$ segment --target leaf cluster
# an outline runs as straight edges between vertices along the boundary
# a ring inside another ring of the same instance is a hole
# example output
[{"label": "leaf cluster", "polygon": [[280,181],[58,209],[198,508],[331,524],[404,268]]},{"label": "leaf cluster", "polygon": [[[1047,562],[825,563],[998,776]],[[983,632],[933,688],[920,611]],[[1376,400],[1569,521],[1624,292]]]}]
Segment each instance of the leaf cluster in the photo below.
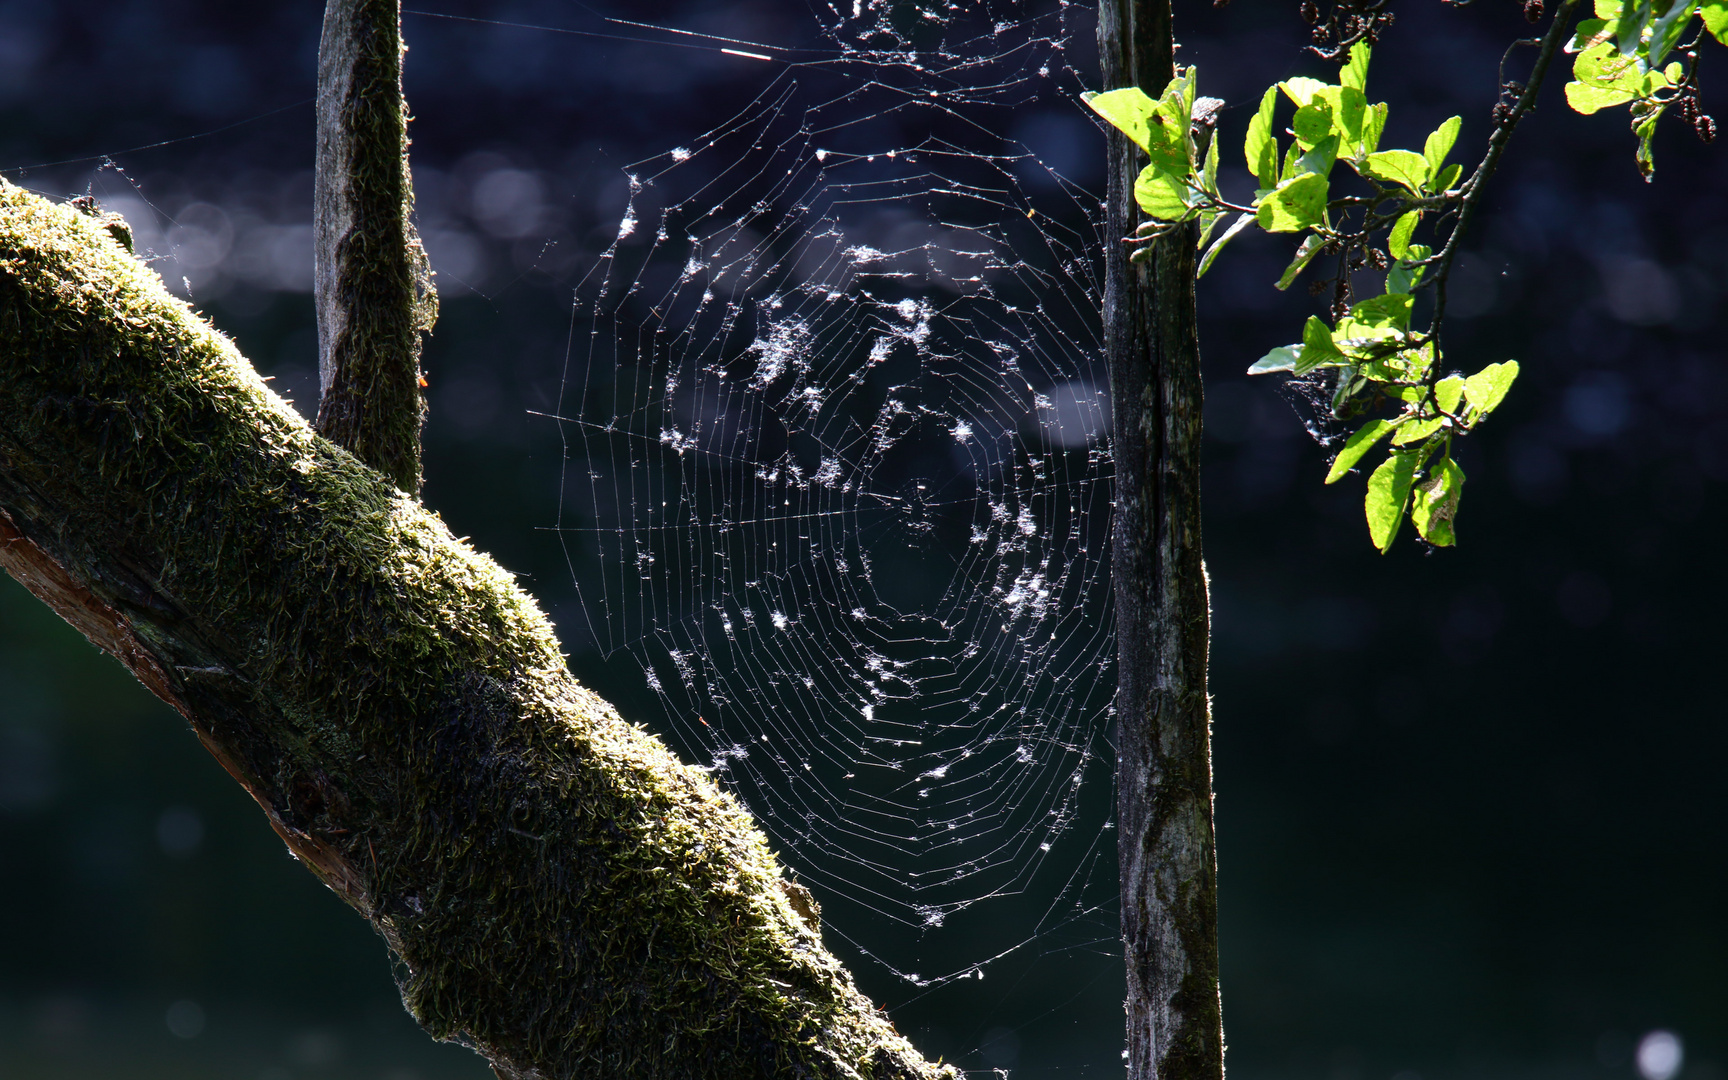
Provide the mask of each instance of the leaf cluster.
[{"label": "leaf cluster", "polygon": [[[1322,54],[1340,63],[1336,83],[1300,76],[1267,87],[1243,137],[1243,158],[1255,185],[1251,199],[1232,201],[1219,190],[1219,139],[1213,138],[1211,110],[1196,116],[1196,69],[1182,69],[1155,100],[1137,87],[1084,95],[1087,105],[1147,152],[1133,192],[1147,220],[1127,242],[1140,245],[1132,258],[1146,258],[1154,241],[1184,233],[1197,238],[1202,276],[1229,242],[1248,227],[1300,236],[1296,252],[1274,286],[1285,290],[1318,259],[1335,259],[1333,276],[1313,282],[1315,293],[1333,292],[1327,317],[1308,317],[1299,342],[1272,349],[1248,370],[1250,374],[1331,372],[1333,418],[1362,422],[1335,458],[1326,483],[1336,482],[1384,442],[1387,454],[1370,475],[1364,509],[1371,540],[1387,551],[1407,516],[1428,544],[1450,546],[1465,474],[1452,457],[1452,440],[1475,429],[1502,401],[1519,371],[1516,360],[1490,364],[1470,376],[1445,370],[1441,339],[1447,280],[1461,236],[1518,120],[1534,106],[1545,72],[1562,45],[1576,57],[1566,99],[1581,114],[1627,104],[1638,140],[1637,163],[1647,181],[1653,173],[1652,142],[1660,116],[1675,107],[1706,142],[1714,137],[1714,121],[1699,111],[1697,45],[1707,34],[1728,45],[1728,0],[1593,0],[1594,15],[1569,32],[1577,0],[1563,0],[1545,37],[1514,43],[1540,47],[1527,84],[1503,79],[1484,158],[1466,181],[1461,165],[1447,163],[1464,124],[1453,116],[1427,135],[1420,150],[1385,146],[1389,106],[1370,102],[1365,91],[1372,47],[1386,19],[1378,4],[1340,3],[1350,35],[1326,30],[1336,45]],[[1384,270],[1383,289],[1363,300],[1355,298],[1355,273]],[[1435,297],[1426,330],[1411,326],[1416,297],[1427,288]],[[1416,234],[1425,225],[1445,230],[1423,243]],[[1532,0],[1525,15],[1539,19],[1542,5]]]},{"label": "leaf cluster", "polygon": [[[1639,140],[1635,161],[1647,182],[1654,174],[1653,141],[1660,118],[1675,105],[1703,141],[1712,141],[1715,132],[1714,119],[1698,111],[1698,45],[1706,34],[1728,45],[1728,0],[1594,0],[1594,18],[1581,21],[1565,50],[1574,54],[1573,80],[1564,87],[1568,103],[1577,113],[1592,114],[1607,108],[1628,105],[1632,130]],[[1689,30],[1694,36],[1683,42]]]},{"label": "leaf cluster", "polygon": [[[1137,231],[1135,241],[1149,241],[1196,222],[1203,275],[1230,240],[1251,225],[1270,233],[1303,234],[1296,253],[1275,285],[1284,290],[1322,255],[1338,260],[1331,318],[1309,317],[1299,342],[1273,349],[1249,369],[1249,374],[1286,373],[1299,377],[1323,368],[1334,371],[1332,410],[1338,419],[1367,418],[1336,458],[1327,482],[1338,480],[1387,439],[1387,456],[1370,478],[1365,508],[1371,539],[1384,552],[1408,515],[1428,543],[1450,546],[1465,474],[1451,457],[1452,436],[1469,432],[1499,404],[1519,370],[1515,361],[1491,365],[1469,377],[1441,374],[1438,335],[1411,328],[1416,293],[1439,258],[1431,245],[1414,241],[1424,218],[1453,212],[1463,197],[1461,165],[1447,163],[1463,124],[1453,116],[1426,137],[1420,150],[1382,147],[1390,107],[1365,95],[1372,45],[1364,39],[1351,46],[1335,83],[1300,76],[1268,87],[1244,135],[1243,156],[1256,185],[1251,201],[1231,202],[1218,187],[1219,139],[1210,139],[1203,156],[1192,119],[1197,75],[1192,66],[1179,74],[1156,100],[1135,87],[1086,96],[1087,104],[1147,152],[1149,160],[1136,181],[1135,198],[1150,220]],[[1384,292],[1352,303],[1352,274],[1366,268],[1385,270]],[[1211,236],[1224,217],[1235,217],[1215,240]],[[1281,110],[1290,117],[1281,132],[1276,124]]]}]

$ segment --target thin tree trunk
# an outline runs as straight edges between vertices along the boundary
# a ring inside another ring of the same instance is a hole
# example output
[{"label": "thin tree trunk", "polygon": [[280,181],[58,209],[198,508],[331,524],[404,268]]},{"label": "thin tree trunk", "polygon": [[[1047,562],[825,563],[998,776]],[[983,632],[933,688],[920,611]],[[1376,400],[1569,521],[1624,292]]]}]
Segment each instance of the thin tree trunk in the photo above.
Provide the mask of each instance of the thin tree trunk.
[{"label": "thin tree trunk", "polygon": [[421,482],[421,434],[425,413],[419,364],[422,335],[430,330],[437,309],[429,267],[411,218],[413,198],[407,151],[407,109],[401,90],[403,46],[399,28],[399,0],[330,0],[325,12],[319,55],[315,196],[314,200],[315,288],[320,350],[319,432],[395,480],[404,491],[417,495]]},{"label": "thin tree trunk", "polygon": [[449,534],[441,521],[387,479],[316,433],[262,382],[231,344],[194,315],[95,218],[0,183],[0,564],[183,715],[209,750],[253,796],[295,855],[374,925],[396,954],[405,1004],[431,1034],[477,1047],[505,1078],[728,1077],[937,1078],[953,1071],[926,1063],[865,998],[790,901],[766,841],[736,802],[569,676],[550,626],[508,573]]},{"label": "thin tree trunk", "polygon": [[[1207,672],[1209,609],[1201,542],[1199,491],[1202,399],[1194,299],[1194,234],[1184,229],[1156,244],[1150,260],[1132,264],[1122,242],[1138,224],[1132,183],[1145,161],[1127,137],[1110,132],[1104,330],[1112,403],[1116,494],[1113,566],[1120,680],[1116,704],[1118,756],[1118,841],[1127,983],[1127,1059],[1129,1080],[1222,1080],[1223,1048],[1218,976],[1215,843],[1213,826]],[[1170,0],[1101,0],[1098,33],[1105,90],[1138,85],[1156,98],[1175,71]]]}]

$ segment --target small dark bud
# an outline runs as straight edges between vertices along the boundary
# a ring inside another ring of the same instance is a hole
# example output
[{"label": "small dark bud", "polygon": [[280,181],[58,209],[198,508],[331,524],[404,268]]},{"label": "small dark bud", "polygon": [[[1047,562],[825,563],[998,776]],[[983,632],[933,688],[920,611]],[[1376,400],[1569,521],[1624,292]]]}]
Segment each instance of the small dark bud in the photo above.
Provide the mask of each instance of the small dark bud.
[{"label": "small dark bud", "polygon": [[1689,95],[1680,99],[1679,104],[1679,109],[1682,119],[1695,126],[1699,112],[1696,99]]},{"label": "small dark bud", "polygon": [[1544,7],[1543,0],[1527,0],[1524,6],[1524,17],[1528,23],[1534,24],[1540,21],[1544,13]]},{"label": "small dark bud", "polygon": [[1708,115],[1700,115],[1694,122],[1694,130],[1701,141],[1707,144],[1713,142],[1716,136],[1716,126],[1712,117]]},{"label": "small dark bud", "polygon": [[1310,295],[1317,298],[1328,291],[1331,287],[1332,283],[1330,279],[1318,279],[1309,283],[1308,290]]},{"label": "small dark bud", "polygon": [[1301,16],[1307,24],[1314,25],[1318,23],[1320,18],[1320,11],[1318,5],[1312,0],[1304,0],[1300,7]]}]

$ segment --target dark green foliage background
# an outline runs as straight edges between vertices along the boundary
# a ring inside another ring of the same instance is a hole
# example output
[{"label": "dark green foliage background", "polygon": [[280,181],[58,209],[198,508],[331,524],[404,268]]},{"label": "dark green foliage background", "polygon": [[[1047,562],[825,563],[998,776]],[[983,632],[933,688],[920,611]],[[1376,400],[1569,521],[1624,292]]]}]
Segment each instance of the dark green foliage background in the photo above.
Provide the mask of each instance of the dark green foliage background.
[{"label": "dark green foliage background", "polygon": [[[1677,125],[1659,138],[1656,184],[1640,183],[1619,114],[1579,118],[1563,108],[1558,79],[1513,145],[1460,269],[1448,347],[1460,368],[1516,357],[1524,370],[1510,400],[1459,452],[1470,479],[1458,550],[1424,558],[1407,536],[1383,558],[1363,538],[1360,477],[1323,488],[1324,459],[1269,384],[1240,373],[1270,346],[1287,343],[1316,301],[1271,291],[1288,241],[1249,234],[1232,245],[1200,286],[1208,400],[1207,533],[1216,615],[1213,675],[1226,1019],[1233,1075],[1327,1080],[1511,1076],[1631,1078],[1630,1044],[1655,1026],[1685,1037],[1688,1080],[1722,1080],[1728,1061],[1728,794],[1721,668],[1728,399],[1723,294],[1728,262],[1728,149],[1702,147]],[[470,1078],[486,1073],[466,1051],[427,1044],[396,1004],[382,943],[288,858],[253,808],[173,716],[10,582],[0,583],[0,1077]],[[632,674],[594,655],[553,533],[560,452],[555,429],[524,414],[556,401],[573,268],[616,233],[619,166],[689,140],[745,103],[762,71],[716,54],[408,17],[416,166],[451,178],[504,164],[544,176],[559,247],[541,257],[481,236],[495,270],[472,291],[450,283],[431,345],[426,501],[527,581],[559,623],[578,673],[627,710],[648,708]],[[310,97],[320,5],[0,1],[0,170],[205,132]],[[1105,949],[1039,957],[896,1012],[919,1045],[972,1068],[1011,1063],[1018,1078],[1113,1075],[1120,1029],[1118,960]],[[1369,94],[1389,100],[1407,143],[1455,112],[1466,117],[1456,159],[1481,145],[1500,52],[1526,26],[1508,0],[1459,9],[1413,2],[1375,57]],[[301,106],[191,142],[114,157],[155,204],[310,206],[311,109]],[[1179,4],[1184,62],[1200,64],[1200,92],[1225,98],[1231,147],[1268,81],[1309,72],[1294,3]],[[198,302],[305,409],[316,395],[310,295],[239,285]],[[801,1],[631,5],[622,15],[744,38],[801,41],[808,13]],[[1101,187],[1102,140],[1079,110],[1051,105],[1015,118],[1013,134],[1080,183]],[[438,10],[504,20],[593,28],[578,4],[474,2]],[[169,807],[194,809],[207,833],[191,858],[172,858],[156,839],[157,821]],[[89,163],[6,175],[60,195],[85,189]],[[164,1010],[183,998],[200,1002],[209,1024],[194,1040],[169,1034]],[[1728,114],[1716,54],[1704,57],[1705,108]],[[866,973],[865,986],[893,1005],[905,992]],[[1227,156],[1224,185],[1242,191],[1247,173]],[[1085,26],[1071,58],[1090,63]],[[130,190],[109,172],[97,193]]]}]

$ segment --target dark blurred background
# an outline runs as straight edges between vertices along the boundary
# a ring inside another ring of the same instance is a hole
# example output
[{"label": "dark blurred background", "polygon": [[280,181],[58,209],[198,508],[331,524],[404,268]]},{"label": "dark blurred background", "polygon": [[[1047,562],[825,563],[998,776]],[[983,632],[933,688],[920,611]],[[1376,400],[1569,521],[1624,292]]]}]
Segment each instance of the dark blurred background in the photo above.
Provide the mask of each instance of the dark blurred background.
[{"label": "dark blurred background", "polygon": [[[1720,668],[1728,408],[1722,296],[1728,267],[1728,147],[1704,147],[1678,122],[1658,136],[1656,182],[1639,181],[1622,112],[1582,118],[1563,108],[1558,78],[1514,142],[1456,272],[1448,337],[1455,365],[1519,359],[1524,373],[1506,405],[1460,452],[1469,477],[1458,550],[1425,555],[1407,537],[1385,558],[1366,542],[1359,477],[1323,488],[1324,457],[1271,386],[1240,374],[1267,347],[1286,343],[1315,300],[1271,291],[1288,242],[1249,235],[1200,284],[1208,383],[1207,539],[1216,617],[1213,660],[1225,1012],[1234,1075],[1349,1080],[1506,1076],[1723,1080],[1728,1051],[1728,793]],[[423,1037],[397,1003],[383,944],[288,856],[252,807],[172,714],[10,581],[0,582],[0,1078],[482,1079],[480,1059]],[[566,631],[577,673],[629,706],[642,692],[590,651],[555,533],[561,448],[555,428],[528,415],[557,401],[573,278],[615,236],[627,189],[619,167],[688,141],[732,114],[771,77],[765,67],[707,51],[500,26],[498,21],[605,31],[595,12],[779,45],[821,44],[804,0],[665,3],[445,0],[435,10],[494,22],[405,17],[421,226],[438,273],[444,309],[430,346],[426,502],[522,578]],[[305,410],[317,399],[310,259],[311,108],[320,3],[240,5],[191,0],[0,0],[0,172],[58,197],[90,191],[132,220],[141,250]],[[1107,951],[1042,958],[1012,979],[905,1005],[895,1015],[927,1052],[1021,1076],[1106,1076],[1119,1067],[1120,977]],[[1453,112],[1466,117],[1459,155],[1475,158],[1504,47],[1528,29],[1511,0],[1411,2],[1376,55],[1369,93],[1392,102],[1392,133],[1412,143]],[[1268,81],[1326,69],[1304,54],[1296,3],[1178,4],[1183,52],[1237,134]],[[1101,187],[1102,137],[1072,103],[1054,99],[1020,110],[1006,132],[1081,186]],[[1709,47],[1703,64],[1704,109],[1728,113],[1716,74],[1728,53]],[[1085,80],[1093,62],[1089,15],[1080,10],[1069,58]],[[866,987],[894,1003],[906,993],[867,974]]]}]

